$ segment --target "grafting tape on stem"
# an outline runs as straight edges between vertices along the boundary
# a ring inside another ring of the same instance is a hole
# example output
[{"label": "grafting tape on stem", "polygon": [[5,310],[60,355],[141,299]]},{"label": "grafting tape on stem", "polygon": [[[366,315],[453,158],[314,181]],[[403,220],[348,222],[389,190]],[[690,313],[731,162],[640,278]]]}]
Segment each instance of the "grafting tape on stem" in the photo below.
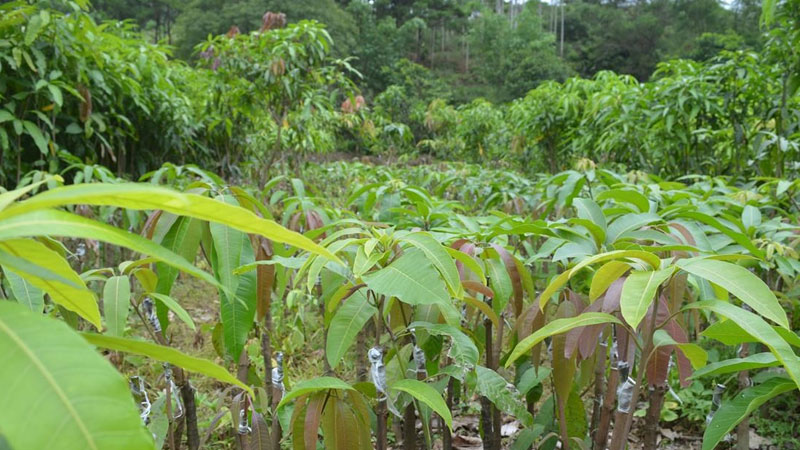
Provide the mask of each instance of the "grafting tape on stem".
[{"label": "grafting tape on stem", "polygon": [[416,374],[424,374],[424,376],[427,376],[426,361],[426,357],[424,351],[418,346],[414,344],[413,352],[413,356],[416,366]]},{"label": "grafting tape on stem", "polygon": [[725,384],[717,384],[715,387],[712,398],[712,405],[709,413],[706,417],[706,424],[709,424],[712,420],[721,403],[721,398],[725,388]]},{"label": "grafting tape on stem", "polygon": [[271,378],[274,388],[280,390],[280,398],[282,399],[285,394],[284,375],[283,362],[284,356],[282,352],[277,352],[275,357],[276,361],[276,367],[272,368]]},{"label": "grafting tape on stem", "polygon": [[387,394],[387,386],[385,368],[383,361],[383,353],[381,349],[377,347],[373,347],[368,352],[368,359],[371,365],[370,374],[377,391],[378,392],[384,395],[377,400],[382,401],[386,400]]},{"label": "grafting tape on stem", "polygon": [[169,384],[171,393],[175,400],[177,413],[172,417],[172,420],[176,420],[182,417],[184,413],[184,409],[180,398],[179,391],[173,379],[171,366],[167,363],[163,364],[164,369],[164,373],[165,379]]},{"label": "grafting tape on stem", "polygon": [[156,313],[153,300],[149,297],[145,297],[143,304],[145,315],[154,332],[159,333],[162,331],[161,326]]},{"label": "grafting tape on stem", "polygon": [[249,397],[244,396],[242,406],[239,411],[239,419],[237,429],[237,434],[243,435],[250,434],[252,431],[252,427],[248,424],[247,411],[249,404]]},{"label": "grafting tape on stem", "polygon": [[632,378],[628,376],[623,384],[617,389],[618,402],[617,411],[624,414],[630,413],[633,401],[633,392],[637,382]]},{"label": "grafting tape on stem", "polygon": [[149,424],[150,420],[149,418],[152,406],[145,388],[144,379],[139,376],[132,376],[129,380],[130,388],[135,399],[139,402],[140,414],[140,418],[145,425]]}]

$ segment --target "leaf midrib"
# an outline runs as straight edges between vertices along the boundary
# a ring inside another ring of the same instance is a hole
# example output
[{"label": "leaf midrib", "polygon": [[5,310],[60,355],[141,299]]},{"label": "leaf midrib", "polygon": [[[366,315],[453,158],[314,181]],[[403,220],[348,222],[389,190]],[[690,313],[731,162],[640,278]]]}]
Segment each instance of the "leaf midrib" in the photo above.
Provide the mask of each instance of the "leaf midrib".
[{"label": "leaf midrib", "polygon": [[52,375],[47,369],[42,362],[31,350],[18,335],[9,328],[1,318],[0,321],[0,331],[2,331],[16,344],[30,360],[51,387],[60,401],[64,404],[70,416],[76,424],[84,437],[89,448],[97,450],[98,448],[85,424],[81,419],[78,413],[70,402],[65,392],[61,389]]}]

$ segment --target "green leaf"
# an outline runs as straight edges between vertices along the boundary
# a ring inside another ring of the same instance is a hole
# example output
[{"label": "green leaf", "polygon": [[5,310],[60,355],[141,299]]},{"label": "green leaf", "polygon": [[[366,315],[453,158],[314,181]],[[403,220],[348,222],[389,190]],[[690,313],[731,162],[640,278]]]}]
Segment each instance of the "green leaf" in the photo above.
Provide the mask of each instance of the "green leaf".
[{"label": "green leaf", "polygon": [[396,297],[405,303],[412,305],[421,305],[442,303],[446,304],[450,302],[450,297],[443,282],[438,273],[426,256],[419,250],[409,250],[388,266],[377,271],[364,275],[362,278],[369,288],[378,293],[390,297]]},{"label": "green leaf", "polygon": [[712,420],[706,427],[703,437],[702,450],[713,450],[733,428],[753,411],[761,405],[780,394],[796,389],[796,384],[786,378],[774,377],[759,385],[745,389],[731,400],[724,401],[714,415]]},{"label": "green leaf", "polygon": [[663,328],[655,331],[653,338],[653,344],[655,348],[663,346],[673,346],[678,348],[690,362],[692,366],[695,370],[699,369],[706,365],[708,357],[707,352],[698,345],[691,343],[677,343]]},{"label": "green leaf", "polygon": [[4,273],[9,283],[11,290],[16,301],[28,307],[33,312],[38,313],[42,313],[44,305],[44,292],[40,289],[27,282],[24,278],[18,275],[11,270],[5,270]]},{"label": "green leaf", "polygon": [[764,253],[752,243],[748,237],[741,233],[735,231],[724,225],[716,219],[706,214],[690,211],[688,212],[682,212],[679,216],[699,221],[713,227],[719,231],[726,235],[745,248],[754,256],[760,259],[763,259]]},{"label": "green leaf", "polygon": [[0,109],[0,124],[5,122],[14,120],[14,115],[10,112],[4,109]]},{"label": "green leaf", "polygon": [[457,268],[452,258],[446,249],[428,233],[420,232],[414,232],[403,237],[399,240],[407,242],[424,253],[429,260],[439,272],[447,285],[451,294],[456,298],[461,298],[464,294]]},{"label": "green leaf", "polygon": [[608,227],[606,242],[608,244],[613,244],[624,234],[630,231],[639,229],[644,226],[662,220],[657,214],[649,213],[634,214],[632,213],[620,217],[613,221]]},{"label": "green leaf", "polygon": [[494,297],[492,300],[492,308],[498,316],[503,312],[510,299],[514,294],[512,282],[504,262],[499,259],[493,258],[485,261],[492,291],[494,292]]},{"label": "green leaf", "polygon": [[339,258],[301,234],[289,230],[271,220],[261,218],[244,208],[194,194],[178,192],[170,189],[143,183],[120,183],[118,184],[80,184],[61,187],[47,191],[15,205],[0,213],[0,219],[30,211],[64,205],[79,204],[115,206],[135,210],[163,210],[174,214],[192,217],[210,222],[222,224],[246,233],[257,234],[276,242],[283,243],[320,255],[340,263]]},{"label": "green leaf", "polygon": [[60,89],[56,86],[52,84],[48,84],[48,90],[50,91],[52,98],[54,102],[57,106],[61,107],[63,103],[63,97]]},{"label": "green leaf", "polygon": [[439,393],[432,387],[421,381],[410,379],[403,379],[394,383],[390,388],[394,390],[406,392],[419,401],[425,404],[442,417],[442,418],[452,431],[452,415],[446,403]]},{"label": "green leaf", "polygon": [[[186,260],[190,262],[195,261],[203,231],[203,223],[196,219],[185,217],[178,217],[164,236],[160,243],[164,247],[173,252],[181,256]],[[156,290],[159,294],[170,295],[172,287],[178,275],[178,268],[161,261],[156,263],[155,269],[158,275],[158,280]],[[167,321],[162,321],[162,328],[166,327]],[[161,310],[161,314],[165,313]]]},{"label": "green leaf", "polygon": [[621,324],[621,322],[613,316],[608,314],[602,313],[588,312],[571,318],[557,319],[552,321],[518,343],[511,353],[506,362],[505,367],[508,368],[521,356],[529,351],[537,344],[546,338],[557,334],[564,333],[574,328],[591,325],[606,323],[612,323]]},{"label": "green leaf", "polygon": [[467,269],[468,269],[476,275],[481,283],[485,285],[486,281],[484,271],[480,264],[474,258],[467,254],[458,250],[447,247],[445,248],[449,255],[459,262]]},{"label": "green leaf", "polygon": [[[32,183],[23,187],[0,194],[0,210],[4,209],[13,202],[24,195],[36,189],[44,184],[52,182],[63,182],[63,178],[57,175],[48,175],[38,182]],[[0,110],[0,114],[4,111]]]},{"label": "green leaf", "polygon": [[717,300],[706,300],[687,305],[683,309],[706,309],[736,322],[743,330],[768,347],[784,367],[791,378],[800,386],[800,362],[790,346],[782,337],[759,316],[729,303]]},{"label": "green leaf", "polygon": [[598,269],[593,276],[590,287],[589,299],[592,302],[598,298],[618,279],[626,272],[630,269],[630,264],[620,261],[609,261]]},{"label": "green leaf", "polygon": [[754,228],[758,227],[761,223],[762,217],[761,213],[759,209],[751,205],[747,205],[743,208],[742,217],[742,222],[746,229]]},{"label": "green leaf", "polygon": [[565,409],[565,413],[567,426],[567,436],[579,438],[581,441],[585,437],[588,430],[588,424],[586,414],[586,408],[580,396],[577,385],[574,384],[569,394]]},{"label": "green leaf", "polygon": [[149,240],[135,234],[127,232],[111,226],[67,212],[55,210],[42,210],[19,215],[6,219],[0,220],[0,239],[6,239],[20,237],[36,237],[44,235],[90,239],[97,240],[128,248],[132,250],[158,259],[217,287],[222,287],[211,275],[195,267],[180,256]]},{"label": "green leaf", "polygon": [[244,233],[220,224],[212,223],[210,227],[214,248],[213,266],[218,278],[226,288],[228,292],[234,292],[235,296],[228,294],[224,291],[220,292],[220,315],[223,326],[225,348],[234,359],[238,360],[240,353],[246,342],[248,334],[252,327],[256,311],[257,302],[256,295],[256,272],[250,271],[240,275],[234,275],[234,269],[242,265],[254,262],[255,258],[251,242]]},{"label": "green leaf", "polygon": [[734,358],[709,364],[706,366],[695,371],[690,378],[696,379],[701,377],[710,376],[714,376],[742,371],[776,366],[780,364],[775,356],[771,353],[767,352],[759,353],[743,358]]},{"label": "green leaf", "polygon": [[30,311],[25,307],[14,302],[0,301],[0,346],[3,350],[3,368],[0,372],[1,399],[0,418],[4,436],[11,448],[22,449],[99,450],[108,448],[138,450],[153,449],[152,437],[142,424],[136,405],[132,398],[126,381],[111,365],[63,322]]},{"label": "green leaf", "polygon": [[755,311],[786,329],[790,329],[786,313],[779,303],[776,297],[764,282],[748,270],[738,265],[718,260],[698,258],[680,260],[676,263],[678,267],[696,276],[714,283],[728,291],[748,305]]},{"label": "green leaf", "polygon": [[447,353],[448,357],[458,366],[469,369],[478,364],[479,352],[473,341],[465,334],[460,330],[448,324],[435,324],[427,322],[417,321],[412,323],[407,327],[410,329],[423,329],[433,335],[446,336],[451,338],[451,347]]},{"label": "green leaf", "polygon": [[91,333],[81,333],[84,339],[92,345],[103,348],[146,356],[156,360],[169,363],[189,371],[204,375],[222,382],[240,387],[255,399],[255,394],[251,388],[240,381],[224,368],[208,360],[191,356],[172,348],[148,342]]},{"label": "green leaf", "polygon": [[533,417],[526,409],[524,399],[521,394],[506,381],[503,377],[493,370],[482,366],[477,366],[476,369],[477,378],[476,383],[476,392],[480,395],[487,397],[497,408],[517,418],[524,426],[528,427],[533,424]]},{"label": "green leaf", "polygon": [[619,189],[613,189],[604,191],[597,195],[596,198],[598,202],[608,199],[612,199],[618,202],[628,203],[636,207],[641,213],[647,213],[650,209],[650,204],[648,199],[642,194],[636,191]]},{"label": "green leaf", "polygon": [[360,289],[347,298],[344,302],[336,311],[330,323],[327,335],[326,355],[331,368],[335,368],[345,355],[347,351],[352,345],[358,334],[364,326],[378,311],[368,300],[364,289]]},{"label": "green leaf", "polygon": [[182,321],[189,326],[192,331],[196,330],[196,327],[189,313],[175,300],[169,296],[153,292],[146,294],[160,302],[171,311]]},{"label": "green leaf", "polygon": [[554,279],[540,295],[539,300],[540,307],[542,309],[556,291],[565,285],[573,275],[585,267],[596,263],[613,260],[634,259],[640,260],[646,263],[653,269],[658,269],[661,264],[660,258],[656,255],[647,251],[637,250],[617,250],[595,255],[584,259],[572,268],[567,270]]},{"label": "green leaf", "polygon": [[[701,333],[702,336],[717,340],[726,345],[736,345],[747,342],[755,342],[759,341],[748,333],[732,320],[722,320],[712,324]],[[778,326],[771,326],[788,344],[796,347],[800,347],[800,337],[792,331]]]},{"label": "green leaf", "polygon": [[48,154],[48,149],[47,140],[44,136],[41,130],[33,122],[27,121],[23,121],[23,125],[28,135],[30,135],[36,145],[42,154]]},{"label": "green leaf", "polygon": [[592,222],[604,231],[607,229],[607,222],[602,210],[597,203],[590,199],[582,198],[575,198],[573,201],[573,205],[576,209],[578,217]]},{"label": "green leaf", "polygon": [[37,14],[32,17],[27,24],[25,32],[25,36],[24,41],[26,46],[31,46],[41,32],[43,28],[46,24],[41,14]]},{"label": "green leaf", "polygon": [[131,292],[130,279],[126,276],[115,276],[108,279],[104,285],[103,298],[104,313],[106,319],[107,333],[113,336],[122,336],[124,332],[129,311]]},{"label": "green leaf", "polygon": [[354,390],[354,388],[350,385],[338,378],[325,376],[310,380],[306,380],[295,384],[291,391],[287,393],[279,403],[276,409],[279,409],[286,404],[298,397],[314,392],[332,389],[343,390]]},{"label": "green leaf", "polygon": [[58,280],[43,278],[35,274],[19,271],[15,268],[10,269],[32,285],[45,291],[55,303],[78,314],[99,329],[102,329],[101,317],[97,301],[92,291],[88,289],[78,274],[74,272],[67,261],[59,254],[40,242],[29,239],[9,239],[0,242],[0,250],[44,268],[69,281],[69,285]]},{"label": "green leaf", "polygon": [[675,267],[670,267],[665,269],[654,271],[637,272],[632,272],[625,281],[622,288],[620,302],[621,313],[626,322],[634,329],[636,329],[646,314],[655,296],[659,286],[672,276],[675,271]]}]

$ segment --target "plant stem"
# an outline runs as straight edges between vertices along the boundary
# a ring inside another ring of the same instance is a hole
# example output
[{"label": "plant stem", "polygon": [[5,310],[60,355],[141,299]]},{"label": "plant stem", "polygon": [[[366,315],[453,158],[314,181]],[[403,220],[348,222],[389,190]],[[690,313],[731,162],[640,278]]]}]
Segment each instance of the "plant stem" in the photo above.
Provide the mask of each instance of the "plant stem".
[{"label": "plant stem", "polygon": [[[377,435],[376,450],[386,450],[387,446],[387,409],[386,398],[378,401],[376,414],[377,416]],[[383,316],[382,312],[384,304],[384,297],[381,295],[378,305],[378,315],[377,320],[375,323],[375,335],[376,347],[380,348],[381,339],[383,332]]]},{"label": "plant stem", "polygon": [[605,333],[601,333],[599,346],[595,353],[594,382],[594,394],[593,407],[590,425],[590,432],[594,434],[594,442],[597,442],[597,434],[600,421],[603,402],[603,387],[605,371],[605,365],[607,358],[607,339],[602,339]]},{"label": "plant stem", "polygon": [[[484,448],[488,450],[499,450],[499,440],[497,434],[499,434],[499,429],[495,431],[495,419],[494,406],[490,400],[485,397],[481,397],[480,401],[481,407],[481,420],[483,432]],[[492,331],[492,322],[488,319],[484,320],[485,336],[485,355],[487,368],[493,369],[495,367],[493,354],[494,350]]]},{"label": "plant stem", "polygon": [[[749,437],[749,416],[746,416],[737,426],[737,450],[749,450],[750,446]],[[740,389],[744,389],[750,386],[751,384],[748,371],[745,370],[738,373],[738,383]],[[749,355],[749,344],[744,342],[741,346],[738,357],[744,358]]]},{"label": "plant stem", "polygon": [[650,392],[649,407],[646,414],[646,418],[644,428],[644,435],[643,450],[655,450],[657,446],[657,440],[659,432],[660,413],[663,406],[665,394],[668,390],[668,384],[650,386]]},{"label": "plant stem", "polygon": [[651,318],[646,338],[647,340],[641,353],[637,376],[630,402],[630,406],[627,412],[616,412],[614,430],[610,447],[611,450],[625,450],[632,421],[633,413],[636,409],[641,385],[647,364],[653,349],[653,339],[658,311],[659,301],[661,294],[661,289],[659,288],[655,296]]},{"label": "plant stem", "polygon": [[[448,409],[452,414],[453,406],[453,397],[454,381],[451,376],[449,380],[448,380],[446,401]],[[452,450],[452,436],[449,428],[445,425],[442,426],[443,436],[443,450]]]}]

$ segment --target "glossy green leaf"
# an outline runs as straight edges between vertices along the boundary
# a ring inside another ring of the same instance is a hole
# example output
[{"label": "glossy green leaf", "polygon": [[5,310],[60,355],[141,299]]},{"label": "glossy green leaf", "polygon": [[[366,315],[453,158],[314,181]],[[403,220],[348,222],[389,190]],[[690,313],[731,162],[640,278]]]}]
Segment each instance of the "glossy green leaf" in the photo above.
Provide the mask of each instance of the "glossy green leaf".
[{"label": "glossy green leaf", "polygon": [[743,330],[768,347],[784,367],[791,378],[800,386],[800,361],[788,343],[771,327],[760,316],[729,303],[717,300],[706,300],[687,305],[684,309],[706,309],[736,322]]},{"label": "glossy green leaf", "polygon": [[786,329],[790,329],[786,313],[779,303],[776,297],[765,283],[751,272],[744,268],[735,264],[711,259],[695,258],[676,262],[678,267],[696,276],[714,283],[723,288],[747,304],[755,311]]},{"label": "glossy green leaf", "polygon": [[391,385],[390,389],[405,392],[426,405],[441,416],[441,417],[452,431],[452,415],[447,405],[441,395],[431,386],[421,381],[410,379],[402,379]]},{"label": "glossy green leaf", "polygon": [[36,237],[44,235],[98,240],[123,247],[158,259],[215,286],[221,286],[211,275],[197,268],[178,255],[151,241],[142,237],[96,221],[63,211],[53,210],[43,210],[17,215],[7,219],[0,220],[0,239],[6,239],[20,237]]},{"label": "glossy green leaf", "polygon": [[626,322],[634,329],[636,329],[646,314],[648,309],[653,301],[660,285],[670,278],[675,270],[673,266],[662,270],[640,272],[638,271],[632,272],[626,279],[623,285],[621,293],[620,302],[621,313]]},{"label": "glossy green leaf", "polygon": [[366,323],[378,312],[377,308],[370,304],[367,298],[365,289],[361,288],[347,298],[337,310],[331,320],[327,335],[326,355],[331,368],[335,368],[345,355]]},{"label": "glossy green leaf", "polygon": [[450,297],[438,272],[424,254],[417,250],[409,250],[388,266],[379,270],[363,276],[362,278],[369,288],[379,294],[397,298],[405,303],[412,305],[418,305],[444,303],[450,303]]},{"label": "glossy green leaf", "polygon": [[606,218],[598,204],[591,199],[581,198],[575,198],[573,201],[573,205],[576,209],[578,217],[592,222],[603,230],[605,231],[607,227],[607,223]]},{"label": "glossy green leaf", "polygon": [[627,203],[633,205],[642,213],[648,212],[650,208],[649,200],[642,194],[636,191],[623,189],[612,189],[602,192],[596,196],[597,201],[602,201],[608,199],[612,199],[618,202]]},{"label": "glossy green leaf", "polygon": [[255,258],[250,240],[244,233],[223,225],[212,223],[210,229],[213,241],[213,267],[218,278],[227,289],[227,292],[234,292],[235,296],[224,292],[220,292],[220,316],[223,326],[223,334],[226,351],[237,361],[247,339],[248,333],[252,328],[257,306],[256,291],[257,276],[255,272],[251,271],[238,275],[234,274],[234,269],[242,265],[254,262]]},{"label": "glossy green leaf", "polygon": [[[757,342],[758,340],[748,333],[732,320],[722,320],[712,324],[701,333],[702,336],[717,340],[726,345],[736,345],[747,342]],[[800,347],[800,336],[790,330],[775,325],[771,327],[789,344],[796,347]]]},{"label": "glossy green leaf", "polygon": [[295,384],[291,391],[287,393],[279,403],[277,409],[290,402],[300,396],[319,391],[332,389],[343,390],[355,390],[352,386],[338,378],[326,376],[322,376],[314,379],[302,381]]},{"label": "glossy green leaf", "polygon": [[123,336],[126,325],[129,311],[131,294],[131,286],[128,276],[115,276],[108,279],[104,285],[103,296],[103,301],[104,313],[106,321],[107,333],[113,336]]},{"label": "glossy green leaf", "polygon": [[169,296],[153,292],[147,294],[162,304],[171,311],[192,330],[196,330],[196,327],[190,315],[176,300]]},{"label": "glossy green leaf", "polygon": [[734,358],[709,364],[706,366],[695,371],[691,377],[695,379],[708,376],[715,376],[747,370],[757,369],[776,366],[780,364],[776,357],[771,353],[767,352],[759,353],[743,358]]},{"label": "glossy green leaf", "polygon": [[715,413],[711,421],[706,427],[703,437],[702,450],[713,450],[728,433],[742,420],[758,407],[776,396],[796,389],[797,385],[787,378],[774,377],[759,385],[747,388],[737,395],[731,400],[723,401],[719,408]]},{"label": "glossy green leaf", "polygon": [[100,312],[94,293],[88,289],[78,274],[74,272],[67,261],[59,254],[40,242],[29,239],[9,239],[0,242],[0,250],[44,268],[69,281],[72,284],[67,284],[60,281],[47,278],[42,278],[34,274],[12,270],[25,279],[32,285],[46,292],[55,303],[78,314],[99,329],[102,329]]},{"label": "glossy green leaf", "polygon": [[0,422],[3,434],[11,448],[20,449],[98,450],[111,448],[125,450],[153,450],[153,439],[140,420],[138,409],[130,394],[127,382],[113,367],[65,323],[30,311],[16,302],[0,301],[0,346],[3,350],[3,368],[0,372],[0,384],[4,387],[0,393]]},{"label": "glossy green leaf", "polygon": [[224,368],[208,360],[188,355],[170,347],[163,346],[149,342],[122,338],[106,335],[102,335],[91,333],[82,333],[83,338],[92,345],[103,348],[118,351],[146,356],[162,362],[166,362],[182,368],[188,371],[204,375],[225,383],[238,386],[255,398],[254,393],[250,387],[244,384]]},{"label": "glossy green leaf", "polygon": [[763,252],[753,244],[749,238],[743,234],[733,230],[730,228],[724,225],[716,219],[706,214],[691,211],[681,213],[681,217],[693,219],[711,226],[726,235],[745,248],[754,256],[760,259],[764,257]]},{"label": "glossy green leaf", "polygon": [[428,259],[440,273],[450,292],[456,298],[461,298],[464,293],[460,280],[458,271],[453,259],[442,245],[428,233],[420,232],[415,232],[402,237],[401,241],[407,242],[424,253]]},{"label": "glossy green leaf", "polygon": [[620,261],[609,261],[599,268],[592,277],[590,288],[589,298],[592,302],[598,298],[618,279],[626,272],[630,269],[630,264]]},{"label": "glossy green leaf", "polygon": [[228,226],[245,233],[259,234],[273,241],[287,244],[325,257],[334,261],[341,262],[337,257],[301,234],[289,230],[271,220],[261,218],[245,208],[228,204],[199,195],[179,192],[166,188],[144,183],[120,183],[118,184],[80,184],[61,187],[44,192],[8,208],[0,214],[0,218],[5,218],[25,212],[58,206],[78,204],[114,206],[136,210],[161,210]]},{"label": "glossy green leaf", "polygon": [[524,398],[516,388],[495,371],[482,366],[476,366],[476,385],[475,389],[478,394],[486,397],[499,409],[517,418],[524,426],[528,427],[533,424],[533,418],[526,408]]},{"label": "glossy green leaf", "polygon": [[8,280],[11,291],[15,300],[29,308],[33,312],[42,313],[44,305],[44,292],[40,289],[27,282],[24,278],[18,275],[11,270],[5,270],[4,274]]}]

